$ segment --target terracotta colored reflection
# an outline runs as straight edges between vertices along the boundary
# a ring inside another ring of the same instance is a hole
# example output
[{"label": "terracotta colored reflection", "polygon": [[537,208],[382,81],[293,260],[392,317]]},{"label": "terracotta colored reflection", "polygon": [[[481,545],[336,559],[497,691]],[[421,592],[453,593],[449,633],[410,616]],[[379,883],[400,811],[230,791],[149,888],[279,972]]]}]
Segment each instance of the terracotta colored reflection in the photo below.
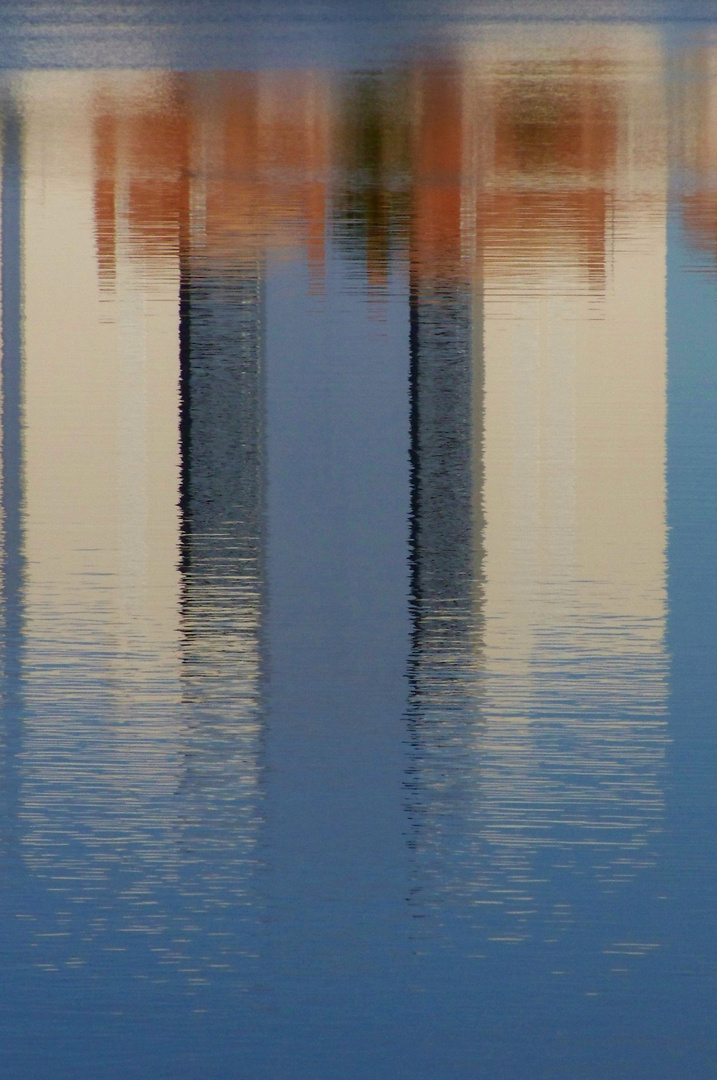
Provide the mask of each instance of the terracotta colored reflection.
[{"label": "terracotta colored reflection", "polygon": [[267,244],[306,244],[312,266],[319,271],[322,266],[327,193],[328,136],[326,87],[310,73],[297,75],[164,76],[161,95],[132,109],[123,98],[121,83],[98,97],[95,124],[95,204],[98,256],[104,281],[112,279],[118,213],[126,215],[131,254],[149,259],[186,251],[192,233],[192,256],[222,265],[257,256]]},{"label": "terracotta colored reflection", "polygon": [[[192,257],[224,265],[261,256],[267,247],[305,247],[315,282],[321,279],[327,229],[363,264],[369,281],[382,286],[392,251],[402,252],[419,278],[471,277],[476,259],[494,264],[503,273],[524,275],[534,263],[563,250],[589,283],[602,288],[606,243],[620,170],[621,122],[631,90],[623,81],[618,57],[568,49],[509,55],[482,41],[462,54],[379,75],[332,76],[315,72],[156,76],[156,93],[142,98],[118,77],[96,92],[94,125],[96,234],[100,271],[105,284],[112,279],[119,217],[126,222],[130,251],[139,258],[161,258],[191,244]],[[688,210],[697,228],[707,212],[703,199]]]}]

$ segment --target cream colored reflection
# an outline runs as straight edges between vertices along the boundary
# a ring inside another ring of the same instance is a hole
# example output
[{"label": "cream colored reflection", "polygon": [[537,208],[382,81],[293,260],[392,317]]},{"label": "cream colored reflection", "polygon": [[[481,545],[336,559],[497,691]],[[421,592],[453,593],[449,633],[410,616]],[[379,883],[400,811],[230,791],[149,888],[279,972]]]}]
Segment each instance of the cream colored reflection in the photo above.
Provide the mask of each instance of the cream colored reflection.
[{"label": "cream colored reflection", "polygon": [[[665,747],[665,467],[666,371],[665,292],[667,152],[660,50],[650,31],[623,29],[611,36],[513,36],[481,45],[471,61],[492,86],[496,113],[521,79],[527,96],[551,98],[550,80],[558,81],[551,106],[558,108],[566,88],[580,102],[580,70],[592,96],[606,95],[600,133],[614,125],[614,153],[600,164],[601,176],[573,175],[559,160],[528,162],[520,173],[502,177],[487,158],[486,183],[565,192],[568,220],[562,236],[559,212],[546,224],[547,243],[538,235],[496,229],[486,238],[480,294],[485,382],[483,454],[485,475],[483,496],[484,716],[480,786],[486,843],[492,863],[515,889],[530,867],[585,866],[586,858],[603,881],[615,882],[651,860],[652,836],[660,828],[662,797],[660,776]],[[607,191],[603,260],[590,262],[588,202],[581,219],[566,199],[575,186],[602,183]]]},{"label": "cream colored reflection", "polygon": [[[414,448],[424,453],[415,470],[415,639],[412,674],[410,802],[417,863],[440,890],[465,890],[484,911],[509,915],[508,940],[521,941],[539,902],[536,881],[548,882],[551,902],[562,903],[561,872],[596,878],[609,889],[651,861],[662,814],[662,771],[666,742],[665,555],[665,289],[667,146],[662,58],[658,41],[649,30],[550,28],[487,29],[447,74],[439,68],[417,72],[414,119],[420,166],[414,204]],[[459,377],[473,386],[470,412],[447,392]],[[456,449],[472,426],[471,478]],[[474,567],[470,576],[460,555],[472,531]],[[472,523],[459,519],[467,486],[472,490]],[[462,367],[471,348],[473,369],[469,380]],[[444,468],[445,454],[454,453],[454,468]]]},{"label": "cream colored reflection", "polygon": [[172,846],[165,843],[172,822],[165,817],[179,774],[178,535],[178,269],[176,263],[161,292],[149,292],[129,260],[120,258],[115,296],[101,295],[98,281],[93,198],[93,76],[33,73],[20,78],[14,88],[22,115],[23,175],[22,235],[23,245],[26,619],[25,682],[29,715],[26,739],[25,822],[27,856],[38,869],[59,859],[61,832],[77,821],[87,834],[67,839],[86,843],[102,859],[130,833],[157,830],[148,858],[171,859]]},{"label": "cream colored reflection", "polygon": [[[207,721],[197,697],[214,670],[205,671],[202,618],[194,612],[190,652],[183,648],[183,587],[180,571],[179,319],[180,265],[178,240],[164,237],[154,261],[137,254],[130,209],[137,183],[157,178],[138,173],[130,133],[134,116],[163,109],[175,86],[171,76],[32,73],[17,79],[12,89],[22,116],[22,209],[24,340],[24,547],[26,570],[23,680],[26,714],[22,767],[21,839],[28,865],[66,899],[65,908],[108,890],[122,929],[142,935],[163,962],[182,963],[183,947],[166,943],[171,921],[156,891],[169,883],[190,892],[199,906],[216,873],[197,885],[196,859],[184,858],[189,834],[204,827],[213,796],[198,797],[192,762],[216,733],[195,730]],[[256,724],[251,717],[249,741],[237,759],[224,756],[239,774],[224,779],[239,786],[242,821],[234,813],[231,857],[217,857],[237,888],[243,871],[226,860],[246,864],[256,826]],[[103,222],[113,244],[111,275],[102,274],[102,251],[98,251],[98,118],[110,98],[120,122],[111,160],[103,162],[103,178],[112,173],[112,222]],[[242,614],[240,688],[254,717],[258,675],[257,612]],[[193,665],[190,695],[185,678],[188,660]],[[191,922],[193,907],[188,903],[182,917]],[[105,933],[100,916],[91,933]]]}]

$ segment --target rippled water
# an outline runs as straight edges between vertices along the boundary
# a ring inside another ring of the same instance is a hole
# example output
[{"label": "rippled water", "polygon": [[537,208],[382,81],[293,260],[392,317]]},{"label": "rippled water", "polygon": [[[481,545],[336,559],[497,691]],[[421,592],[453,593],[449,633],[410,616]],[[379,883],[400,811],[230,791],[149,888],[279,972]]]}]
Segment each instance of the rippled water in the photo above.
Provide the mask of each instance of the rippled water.
[{"label": "rippled water", "polygon": [[[122,7],[8,5],[0,16],[2,326],[0,480],[0,1073],[9,1080],[226,1080],[710,1080],[717,1067],[717,731],[717,425],[717,32],[702,9],[592,8],[603,20],[523,22],[520,5],[257,8],[218,5],[204,22],[193,4],[140,4]],[[570,15],[556,2],[538,14]]]}]

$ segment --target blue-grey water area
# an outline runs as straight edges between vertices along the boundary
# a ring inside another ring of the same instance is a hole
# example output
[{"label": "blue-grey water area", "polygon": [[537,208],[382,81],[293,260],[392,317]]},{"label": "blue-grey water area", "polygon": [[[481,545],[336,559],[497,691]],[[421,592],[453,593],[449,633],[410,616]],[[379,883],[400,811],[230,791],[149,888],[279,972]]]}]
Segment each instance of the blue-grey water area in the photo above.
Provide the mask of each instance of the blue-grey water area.
[{"label": "blue-grey water area", "polygon": [[708,1080],[717,1073],[717,28],[710,4],[527,3],[243,4],[145,3],[130,5],[7,3],[0,13],[1,418],[0,423],[0,1077],[10,1080]]}]

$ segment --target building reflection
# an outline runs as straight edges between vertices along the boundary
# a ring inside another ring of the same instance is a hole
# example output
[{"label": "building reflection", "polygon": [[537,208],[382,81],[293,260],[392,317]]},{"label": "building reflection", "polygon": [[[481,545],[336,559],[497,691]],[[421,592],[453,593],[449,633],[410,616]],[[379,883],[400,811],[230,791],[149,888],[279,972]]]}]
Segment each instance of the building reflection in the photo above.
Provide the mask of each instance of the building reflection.
[{"label": "building reflection", "polygon": [[[171,301],[177,272],[149,288],[126,259],[118,261],[118,293],[109,298],[98,287],[92,188],[94,159],[91,76],[28,73],[12,80],[11,97],[19,120],[21,253],[17,361],[21,360],[19,428],[22,446],[20,546],[23,564],[21,625],[17,638],[7,635],[20,661],[13,678],[22,719],[15,762],[16,827],[23,864],[52,899],[52,918],[70,925],[88,899],[104,912],[87,931],[90,940],[105,940],[110,923],[132,924],[154,883],[172,876],[176,857],[173,807],[181,729],[177,695],[178,515],[176,500],[178,476],[176,354],[177,312]],[[144,923],[140,938],[150,944],[163,919],[158,910]],[[146,94],[154,80],[135,76],[133,91]],[[128,900],[114,907],[108,898],[127,893]]]},{"label": "building reflection", "polygon": [[[250,871],[258,821],[262,695],[261,627],[264,602],[263,541],[264,460],[263,403],[264,354],[263,271],[258,245],[252,235],[233,255],[214,219],[217,192],[227,187],[221,130],[228,120],[211,85],[193,86],[185,79],[167,80],[163,100],[146,102],[135,117],[127,107],[122,88],[103,87],[95,126],[98,168],[95,184],[95,216],[100,270],[106,292],[115,290],[121,255],[143,268],[150,281],[161,277],[163,263],[177,266],[178,344],[179,478],[174,493],[180,507],[179,566],[181,577],[178,622],[183,727],[178,749],[181,759],[177,827],[183,852],[204,852],[181,860],[186,888],[205,892],[211,880],[232,873],[237,889]],[[124,214],[118,214],[118,192],[128,190]],[[222,862],[222,874],[211,873],[212,859]],[[126,230],[125,250],[116,238]]]},{"label": "building reflection", "polygon": [[[409,674],[410,693],[408,715],[410,758],[407,782],[407,809],[412,825],[411,845],[420,863],[427,862],[436,881],[445,873],[445,856],[461,862],[460,841],[464,808],[472,803],[475,763],[474,741],[480,725],[479,692],[475,676],[482,660],[482,460],[481,437],[483,404],[481,266],[473,221],[463,215],[471,196],[464,183],[464,153],[464,111],[461,82],[452,66],[436,66],[415,73],[412,82],[414,134],[410,243],[411,591],[413,630]],[[418,874],[415,887],[418,894],[431,887]]]},{"label": "building reflection", "polygon": [[[417,904],[457,891],[509,913],[514,940],[527,934],[536,878],[588,875],[609,889],[650,862],[661,821],[666,699],[665,596],[665,299],[667,126],[660,45],[645,29],[585,32],[577,28],[541,34],[495,29],[445,59],[431,58],[386,74],[37,74],[18,77],[13,92],[22,120],[23,326],[23,491],[12,488],[20,405],[12,367],[12,303],[3,296],[3,500],[5,617],[23,628],[5,632],[5,686],[23,684],[22,817],[28,866],[77,896],[123,887],[132,905],[172,885],[205,911],[222,890],[243,893],[256,865],[263,795],[262,760],[266,677],[266,284],[270,259],[300,252],[314,292],[322,289],[328,244],[363,275],[368,295],[387,287],[396,266],[406,269],[410,343],[411,604],[406,802]],[[22,613],[12,607],[13,552],[22,553]],[[182,964],[182,955],[157,938],[155,952]],[[13,235],[3,216],[3,257]],[[164,908],[150,932],[164,934]],[[4,208],[14,189],[3,179]],[[12,163],[7,137],[3,177]]]},{"label": "building reflection", "polygon": [[[180,311],[179,344],[182,471],[180,493],[182,521],[181,562],[183,585],[181,606],[183,693],[188,721],[184,749],[186,771],[182,784],[183,799],[191,809],[185,823],[185,841],[191,848],[220,849],[238,863],[252,859],[259,814],[264,670],[262,633],[266,596],[265,571],[265,467],[264,422],[265,330],[263,261],[258,251],[239,252],[233,260],[211,257],[210,181],[199,171],[199,191],[192,172],[189,182],[187,212],[180,236]],[[198,143],[206,150],[208,140],[204,131]],[[197,871],[207,875],[202,859]]]},{"label": "building reflection", "polygon": [[540,901],[535,879],[551,879],[555,897],[561,875],[591,876],[609,890],[651,861],[661,820],[666,698],[665,603],[665,283],[667,152],[660,51],[650,32],[635,31],[615,40],[565,31],[548,41],[500,32],[470,46],[450,70],[423,71],[418,86],[412,265],[412,443],[414,451],[414,641],[409,721],[413,737],[408,785],[418,867],[416,888],[432,900],[456,890],[510,914],[508,940],[521,940]]}]

